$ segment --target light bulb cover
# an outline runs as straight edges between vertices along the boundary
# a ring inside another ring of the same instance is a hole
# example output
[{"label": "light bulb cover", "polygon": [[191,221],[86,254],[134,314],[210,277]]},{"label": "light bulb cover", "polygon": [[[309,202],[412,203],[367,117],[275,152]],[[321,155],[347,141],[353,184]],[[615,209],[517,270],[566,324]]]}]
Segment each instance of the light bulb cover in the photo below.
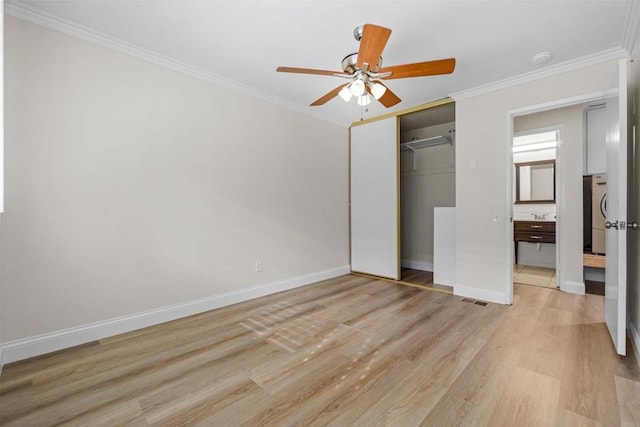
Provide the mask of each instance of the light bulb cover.
[{"label": "light bulb cover", "polygon": [[371,102],[370,96],[367,94],[368,95],[360,96],[359,96],[357,101],[358,105],[363,106],[369,105]]},{"label": "light bulb cover", "polygon": [[370,85],[370,89],[371,93],[376,100],[379,100],[385,93],[387,89],[385,86],[380,83],[377,82]]},{"label": "light bulb cover", "polygon": [[350,90],[349,91],[350,85],[347,85],[340,90],[339,95],[345,102],[349,102],[353,96]]},{"label": "light bulb cover", "polygon": [[350,90],[353,96],[359,97],[363,95],[365,92],[365,83],[360,79],[356,79],[350,86]]}]

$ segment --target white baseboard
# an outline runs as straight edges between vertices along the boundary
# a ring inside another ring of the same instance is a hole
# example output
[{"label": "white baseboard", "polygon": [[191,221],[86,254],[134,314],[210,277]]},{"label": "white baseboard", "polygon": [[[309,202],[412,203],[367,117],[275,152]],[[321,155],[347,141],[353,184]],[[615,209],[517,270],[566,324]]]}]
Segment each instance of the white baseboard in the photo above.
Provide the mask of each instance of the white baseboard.
[{"label": "white baseboard", "polygon": [[454,295],[488,302],[492,302],[502,304],[507,304],[506,295],[504,292],[502,292],[466,286],[458,285],[453,285],[454,290],[453,291]]},{"label": "white baseboard", "polygon": [[584,282],[570,281],[565,281],[565,283],[564,292],[582,295],[586,294],[585,293],[585,286]]},{"label": "white baseboard", "polygon": [[640,335],[637,329],[633,323],[630,320],[628,323],[628,328],[630,332],[630,336],[633,350],[635,354],[636,362],[640,368]]},{"label": "white baseboard", "polygon": [[421,262],[423,261],[407,260],[403,259],[402,261],[401,259],[401,266],[405,268],[410,268],[425,271],[433,272],[433,263]]},{"label": "white baseboard", "polygon": [[32,337],[4,343],[0,346],[0,353],[3,358],[2,362],[6,364],[97,340],[170,321],[263,296],[303,286],[350,273],[351,267],[347,265],[341,267],[283,280],[251,288],[226,293],[133,314]]}]

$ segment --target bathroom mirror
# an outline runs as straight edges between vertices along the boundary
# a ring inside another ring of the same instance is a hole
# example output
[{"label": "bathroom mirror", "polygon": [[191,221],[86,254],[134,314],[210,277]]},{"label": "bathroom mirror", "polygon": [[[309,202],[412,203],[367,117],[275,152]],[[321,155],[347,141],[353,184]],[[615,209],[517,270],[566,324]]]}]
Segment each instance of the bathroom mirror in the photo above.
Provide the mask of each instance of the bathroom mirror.
[{"label": "bathroom mirror", "polygon": [[541,161],[525,162],[515,164],[516,196],[515,204],[551,203],[555,203],[555,160],[545,160]]}]

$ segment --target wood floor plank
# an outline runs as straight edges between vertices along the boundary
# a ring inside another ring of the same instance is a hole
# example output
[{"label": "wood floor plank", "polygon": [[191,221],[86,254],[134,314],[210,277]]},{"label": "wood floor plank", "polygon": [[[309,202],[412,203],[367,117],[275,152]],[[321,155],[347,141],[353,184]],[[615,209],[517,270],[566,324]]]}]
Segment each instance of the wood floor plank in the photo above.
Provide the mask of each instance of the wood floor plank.
[{"label": "wood floor plank", "polygon": [[529,339],[519,360],[519,366],[541,374],[553,377],[561,380],[563,375],[565,359],[563,355],[569,351],[570,339],[570,331],[573,315],[569,311],[545,307],[539,313]]},{"label": "wood floor plank", "polygon": [[406,380],[413,367],[413,363],[394,355],[377,358],[363,358],[364,363],[356,369],[342,382],[336,385],[336,392],[326,400],[327,404],[322,406],[318,405],[321,409],[308,417],[310,425],[322,426],[327,425],[354,425],[363,412],[367,411],[374,407],[376,403],[398,384]]},{"label": "wood floor plank", "polygon": [[[502,316],[502,321],[483,347],[470,362],[466,368],[452,383],[446,392],[423,421],[421,425],[489,425],[490,418],[496,407],[502,404],[501,397],[519,360],[534,326],[536,309],[526,304],[519,304],[508,308],[506,313]],[[531,301],[533,306],[543,304],[546,289],[536,290]],[[528,294],[527,290],[522,294]]]},{"label": "wood floor plank", "polygon": [[464,302],[460,297],[355,275],[346,276],[230,306],[6,366],[0,380],[0,425],[213,425],[308,426],[382,425],[471,426],[510,425],[601,426],[640,425],[640,373],[633,355],[625,358],[616,355],[604,321],[603,297],[573,295],[546,288],[515,286],[513,306]]},{"label": "wood floor plank", "polygon": [[[263,409],[270,413],[272,408],[276,406],[274,397],[257,385],[239,395],[229,395],[214,404],[216,406],[209,406],[207,411],[199,411],[197,419],[191,419],[194,426],[210,427],[211,426],[246,426],[259,425],[251,421],[255,418],[256,412]],[[173,425],[181,426],[185,426],[185,419],[179,415],[173,418]],[[255,408],[252,410],[247,410],[247,408]],[[163,422],[162,425],[168,425]]]},{"label": "wood floor plank", "polygon": [[98,408],[96,410],[88,412],[67,422],[60,424],[60,426],[69,427],[80,427],[89,425],[94,426],[104,426],[104,427],[117,425],[138,426],[148,426],[146,419],[142,418],[143,412],[139,404],[135,401],[130,401]]},{"label": "wood floor plank", "polygon": [[449,388],[450,384],[457,378],[485,343],[485,341],[469,334],[464,340],[452,335],[442,339],[442,345],[437,345],[428,355],[418,362],[414,362],[414,369],[407,375],[412,381],[401,382],[381,399],[356,422],[362,425],[373,425],[378,422],[384,425],[418,425],[429,413]]},{"label": "wood floor plank", "polygon": [[602,427],[604,426],[601,422],[594,420],[588,418],[563,408],[559,408],[558,412],[557,419],[555,426],[558,427]]},{"label": "wood floor plank", "polygon": [[640,424],[640,382],[631,380],[617,376],[614,377],[616,390],[616,394],[619,407],[621,425],[636,425]]},{"label": "wood floor plank", "polygon": [[496,407],[488,424],[492,425],[544,426],[554,425],[556,419],[561,383],[559,379],[538,373],[524,368],[517,367],[512,370],[510,379],[502,394],[501,399],[504,403]]},{"label": "wood floor plank", "polygon": [[274,361],[267,361],[254,368],[250,369],[249,377],[272,395],[298,393],[303,393],[306,388],[313,387],[315,383],[324,381],[326,372],[339,371],[348,366],[351,360],[343,355],[340,350],[342,346],[354,340],[360,341],[363,334],[356,330],[342,325],[320,342],[305,349]]},{"label": "wood floor plank", "polygon": [[563,378],[560,403],[564,408],[590,419],[599,421],[606,425],[620,425],[620,412],[609,409],[618,406],[614,376],[617,355],[612,343],[605,322],[600,323],[574,324],[571,329],[570,348],[565,361],[566,367]]}]

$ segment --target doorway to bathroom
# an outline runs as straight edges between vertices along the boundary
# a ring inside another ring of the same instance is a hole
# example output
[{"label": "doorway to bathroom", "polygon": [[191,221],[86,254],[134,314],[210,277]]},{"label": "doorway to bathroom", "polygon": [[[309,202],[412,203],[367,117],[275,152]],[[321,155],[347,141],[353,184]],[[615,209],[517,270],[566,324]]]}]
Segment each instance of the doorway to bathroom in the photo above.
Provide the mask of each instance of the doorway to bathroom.
[{"label": "doorway to bathroom", "polygon": [[596,99],[567,106],[513,117],[513,222],[514,252],[513,283],[555,288],[578,294],[588,293],[604,295],[605,269],[606,171],[606,137],[607,119],[605,99]]},{"label": "doorway to bathroom", "polygon": [[558,255],[556,248],[556,228],[557,148],[561,133],[561,127],[537,127],[542,123],[546,123],[548,118],[533,115],[518,117],[514,120],[513,155],[513,216],[514,260],[513,279],[514,283],[556,289],[558,285],[556,270]]}]

